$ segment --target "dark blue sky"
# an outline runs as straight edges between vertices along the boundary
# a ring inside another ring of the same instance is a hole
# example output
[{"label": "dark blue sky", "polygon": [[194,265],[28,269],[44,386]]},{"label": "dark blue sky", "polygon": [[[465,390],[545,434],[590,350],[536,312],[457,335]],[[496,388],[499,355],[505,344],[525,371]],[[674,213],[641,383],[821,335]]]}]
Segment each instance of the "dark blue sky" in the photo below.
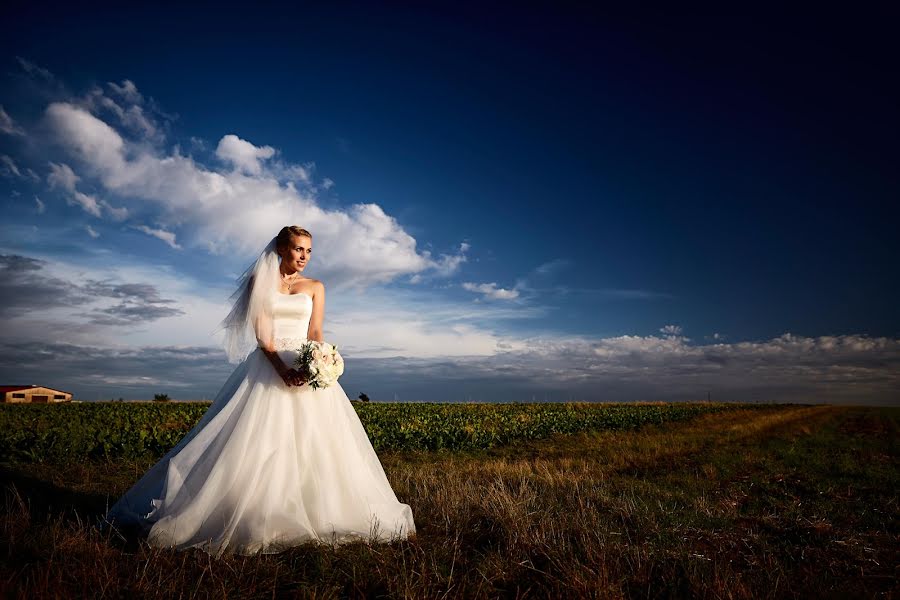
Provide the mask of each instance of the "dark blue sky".
[{"label": "dark blue sky", "polygon": [[[7,5],[0,45],[6,75],[0,102],[10,117],[39,131],[48,104],[106,82],[132,81],[153,106],[164,137],[158,156],[178,146],[200,164],[215,165],[217,141],[231,133],[296,165],[314,161],[316,174],[336,183],[317,194],[317,206],[338,212],[359,201],[377,204],[425,249],[451,255],[461,242],[469,245],[468,259],[452,277],[420,283],[396,277],[384,290],[436,292],[444,301],[471,302],[474,294],[460,283],[494,283],[497,288],[518,290],[519,307],[536,309],[534,319],[496,317],[491,331],[507,334],[596,337],[655,336],[670,323],[696,344],[713,339],[763,342],[789,332],[795,335],[900,337],[900,297],[896,274],[899,129],[896,16],[873,4],[864,14],[798,13],[710,14],[649,11],[632,14],[593,12],[584,7],[394,5],[377,9],[368,3],[282,8],[258,6],[53,7],[17,1]],[[162,243],[135,251],[135,255],[227,289],[228,275],[253,257],[246,251],[223,261],[200,253],[190,260]],[[44,179],[52,147],[6,137],[0,145],[3,153]],[[52,82],[21,74],[21,58],[52,73]],[[29,246],[8,228],[5,251],[28,255]],[[0,188],[31,200],[25,183],[9,176]],[[8,203],[8,223],[24,226],[34,217]],[[190,238],[188,226],[171,220],[156,225]],[[121,226],[96,238],[97,245],[123,233]],[[117,198],[106,186],[95,184],[93,191]],[[85,214],[70,206],[66,222]]]}]

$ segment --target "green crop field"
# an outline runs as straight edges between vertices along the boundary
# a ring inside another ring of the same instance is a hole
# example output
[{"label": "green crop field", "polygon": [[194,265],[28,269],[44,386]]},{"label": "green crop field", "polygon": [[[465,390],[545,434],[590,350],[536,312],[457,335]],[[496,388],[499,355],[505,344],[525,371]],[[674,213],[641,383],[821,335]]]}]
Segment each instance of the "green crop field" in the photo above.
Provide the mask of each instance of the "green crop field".
[{"label": "green crop field", "polygon": [[[517,403],[499,404],[366,403],[355,402],[354,406],[376,450],[455,450],[487,448],[519,440],[538,439],[554,434],[607,429],[631,429],[647,424],[682,420],[701,414],[759,406],[717,403],[651,404],[594,404],[586,403],[540,404]],[[144,456],[159,456],[172,447],[196,424],[208,407],[208,403],[132,403],[98,402],[51,405],[0,405],[0,453],[13,458],[38,461],[79,456],[87,458],[136,458]]]},{"label": "green crop field", "polygon": [[87,403],[55,406],[0,406],[0,552],[0,597],[182,598],[361,597],[448,598],[783,598],[787,597],[886,598],[898,596],[900,455],[900,409],[812,405],[645,404],[641,405],[354,403],[399,499],[412,507],[418,532],[407,540],[390,544],[302,545],[274,555],[212,559],[200,550],[181,552],[148,547],[144,540],[96,529],[107,508],[201,418],[208,404]]}]

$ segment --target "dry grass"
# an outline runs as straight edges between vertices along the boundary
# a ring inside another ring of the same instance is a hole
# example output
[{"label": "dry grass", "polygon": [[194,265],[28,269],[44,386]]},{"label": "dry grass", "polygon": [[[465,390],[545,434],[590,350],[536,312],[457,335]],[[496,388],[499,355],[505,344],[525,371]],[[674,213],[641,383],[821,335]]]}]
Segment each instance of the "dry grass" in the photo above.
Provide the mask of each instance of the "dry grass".
[{"label": "dry grass", "polygon": [[779,598],[787,596],[891,596],[896,590],[898,556],[897,497],[897,411],[793,406],[707,415],[688,422],[627,432],[588,433],[470,453],[383,453],[381,459],[398,496],[413,507],[419,533],[411,540],[389,545],[353,544],[333,549],[302,546],[274,556],[212,558],[200,551],[170,552],[102,536],[90,526],[111,502],[149,466],[136,463],[8,466],[4,472],[7,493],[0,517],[0,541],[4,557],[0,572],[0,592],[7,596],[176,597],[362,597],[459,598],[500,597],[650,597]]}]

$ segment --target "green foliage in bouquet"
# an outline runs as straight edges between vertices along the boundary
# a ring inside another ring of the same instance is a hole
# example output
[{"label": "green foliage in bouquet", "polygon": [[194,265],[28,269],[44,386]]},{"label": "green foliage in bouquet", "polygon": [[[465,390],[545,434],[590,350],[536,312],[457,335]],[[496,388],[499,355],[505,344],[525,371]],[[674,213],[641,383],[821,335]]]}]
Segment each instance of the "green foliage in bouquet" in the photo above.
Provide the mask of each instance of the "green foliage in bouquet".
[{"label": "green foliage in bouquet", "polygon": [[[334,383],[343,371],[343,360],[337,351],[337,346],[329,343],[310,340],[302,345],[295,360],[294,364],[307,380],[307,385],[314,389],[324,388]],[[330,356],[335,360],[327,364],[317,360],[316,352],[321,356],[326,355]],[[318,361],[321,368],[312,368]],[[339,369],[335,370],[335,365],[339,362]]]}]

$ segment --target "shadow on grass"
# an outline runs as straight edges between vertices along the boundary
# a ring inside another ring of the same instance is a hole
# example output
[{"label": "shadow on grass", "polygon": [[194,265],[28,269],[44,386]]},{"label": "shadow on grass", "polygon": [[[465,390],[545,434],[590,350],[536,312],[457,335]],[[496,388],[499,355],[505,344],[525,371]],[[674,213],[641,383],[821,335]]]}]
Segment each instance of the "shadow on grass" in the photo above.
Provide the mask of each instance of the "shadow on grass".
[{"label": "shadow on grass", "polygon": [[21,473],[0,468],[0,486],[7,497],[17,495],[28,503],[31,515],[37,518],[62,515],[67,519],[85,519],[92,520],[101,518],[105,513],[107,506],[107,495],[74,491]]},{"label": "shadow on grass", "polygon": [[146,539],[146,532],[137,527],[131,528],[118,525],[113,529],[100,527],[109,508],[110,497],[106,494],[83,492],[74,490],[18,472],[0,468],[0,488],[3,494],[3,502],[0,506],[0,511],[12,512],[18,504],[24,508],[32,521],[45,521],[56,520],[68,523],[89,524],[98,530],[103,532],[109,543],[126,552],[134,552],[138,550],[142,540]]}]

